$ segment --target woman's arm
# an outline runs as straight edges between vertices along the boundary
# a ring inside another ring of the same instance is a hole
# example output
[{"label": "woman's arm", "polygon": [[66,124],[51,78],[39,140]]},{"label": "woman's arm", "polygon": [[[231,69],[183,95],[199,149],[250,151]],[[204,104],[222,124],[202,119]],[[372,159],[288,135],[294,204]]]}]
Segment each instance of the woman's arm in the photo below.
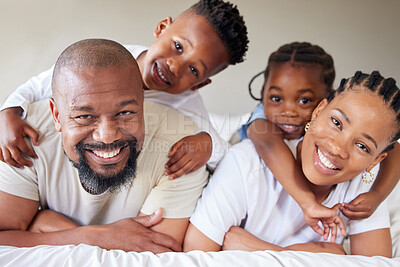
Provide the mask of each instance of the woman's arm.
[{"label": "woman's arm", "polygon": [[183,251],[186,252],[194,250],[209,251],[219,251],[221,250],[221,246],[210,239],[200,231],[192,224],[190,223],[186,233],[183,245]]},{"label": "woman's arm", "polygon": [[379,229],[366,232],[350,236],[350,247],[352,255],[377,256],[383,256],[391,258],[392,256],[392,245],[390,233],[390,228],[382,228],[384,229]]}]

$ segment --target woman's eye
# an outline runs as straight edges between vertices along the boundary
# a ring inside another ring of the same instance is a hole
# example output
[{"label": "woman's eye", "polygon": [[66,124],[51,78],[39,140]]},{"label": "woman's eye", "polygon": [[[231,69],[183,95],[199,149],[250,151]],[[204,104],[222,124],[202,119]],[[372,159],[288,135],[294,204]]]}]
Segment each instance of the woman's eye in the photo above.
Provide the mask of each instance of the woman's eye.
[{"label": "woman's eye", "polygon": [[301,98],[299,102],[301,103],[299,104],[307,104],[311,102],[311,99],[307,98]]},{"label": "woman's eye", "polygon": [[180,43],[175,41],[175,47],[178,52],[181,53],[183,52],[183,48],[181,44]]},{"label": "woman's eye", "polygon": [[191,72],[197,77],[199,76],[199,74],[196,68],[195,68],[191,66],[189,67]]},{"label": "woman's eye", "polygon": [[369,153],[370,153],[370,152],[369,148],[365,145],[361,143],[360,143],[355,144],[361,149],[366,152]]},{"label": "woman's eye", "polygon": [[331,117],[331,119],[333,123],[337,128],[342,129],[342,127],[340,121],[333,117]]},{"label": "woman's eye", "polygon": [[277,96],[272,96],[270,97],[271,101],[276,102],[280,102],[281,100],[281,98]]}]

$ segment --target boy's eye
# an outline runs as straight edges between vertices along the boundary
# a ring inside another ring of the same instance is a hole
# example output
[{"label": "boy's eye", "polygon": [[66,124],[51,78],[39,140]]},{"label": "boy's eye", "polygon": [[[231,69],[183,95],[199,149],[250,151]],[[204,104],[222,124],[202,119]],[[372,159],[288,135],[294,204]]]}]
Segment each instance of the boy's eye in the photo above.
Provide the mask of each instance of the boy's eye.
[{"label": "boy's eye", "polygon": [[331,119],[333,123],[337,128],[342,129],[342,127],[340,121],[333,117],[331,117]]},{"label": "boy's eye", "polygon": [[199,74],[196,68],[192,66],[189,67],[191,72],[192,72],[197,78]]},{"label": "boy's eye", "polygon": [[280,102],[281,100],[282,99],[278,96],[272,96],[270,97],[271,101],[276,102]]},{"label": "boy's eye", "polygon": [[183,48],[181,44],[179,42],[175,41],[175,47],[178,52],[181,53],[183,52]]},{"label": "boy's eye", "polygon": [[304,104],[302,105],[307,104],[311,102],[311,99],[307,98],[301,98],[299,102],[301,103],[299,104]]},{"label": "boy's eye", "polygon": [[371,153],[370,152],[369,148],[365,145],[361,143],[356,143],[356,147],[357,146],[361,149],[367,153]]}]

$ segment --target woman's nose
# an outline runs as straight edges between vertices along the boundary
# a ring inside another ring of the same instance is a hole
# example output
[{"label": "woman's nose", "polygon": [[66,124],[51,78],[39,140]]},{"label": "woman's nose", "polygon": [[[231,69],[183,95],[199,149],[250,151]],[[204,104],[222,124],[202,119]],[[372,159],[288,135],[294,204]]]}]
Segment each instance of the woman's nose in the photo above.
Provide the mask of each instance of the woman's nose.
[{"label": "woman's nose", "polygon": [[346,141],[345,137],[336,135],[338,136],[336,136],[331,138],[327,141],[329,152],[330,153],[334,156],[339,156],[339,157],[344,159],[348,158],[348,153],[346,147]]}]

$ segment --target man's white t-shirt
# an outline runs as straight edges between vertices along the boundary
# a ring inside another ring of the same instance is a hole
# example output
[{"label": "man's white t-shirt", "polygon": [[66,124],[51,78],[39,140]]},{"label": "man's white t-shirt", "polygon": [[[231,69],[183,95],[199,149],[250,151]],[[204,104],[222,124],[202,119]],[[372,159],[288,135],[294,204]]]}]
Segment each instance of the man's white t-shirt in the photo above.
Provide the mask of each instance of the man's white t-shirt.
[{"label": "man's white t-shirt", "polygon": [[[188,90],[179,94],[171,94],[155,90],[146,90],[144,95],[146,100],[166,105],[176,109],[193,120],[201,131],[209,134],[212,140],[212,154],[207,164],[209,168],[214,169],[228,148],[228,143],[220,137],[216,130],[212,126],[206,109],[200,94],[196,91]],[[54,65],[53,67],[31,78],[25,83],[18,87],[4,102],[0,110],[11,107],[21,107],[23,111],[22,117],[25,118],[28,106],[31,103],[52,97],[51,83]],[[137,45],[125,45],[125,48],[137,59],[143,52],[147,51],[148,47]]]},{"label": "man's white t-shirt", "polygon": [[123,218],[136,217],[139,213],[150,214],[159,208],[163,208],[163,218],[187,218],[191,216],[202,191],[208,180],[208,172],[203,168],[174,180],[169,180],[167,176],[163,176],[164,166],[168,159],[168,154],[172,145],[182,137],[192,134],[198,130],[197,126],[187,117],[173,109],[163,105],[145,101],[144,108],[145,124],[145,141],[137,162],[137,173],[132,186],[123,187],[120,192],[111,193],[107,192],[99,195],[92,195],[85,191],[81,185],[78,172],[65,154],[62,146],[61,133],[56,132],[50,111],[48,100],[44,100],[33,104],[29,107],[27,121],[41,133],[38,146],[33,147],[38,156],[37,160],[32,158],[33,166],[19,169],[0,162],[0,190],[10,194],[40,202],[40,207],[44,209],[49,208],[66,216],[81,225],[100,224],[111,223]]},{"label": "man's white t-shirt", "polygon": [[[232,147],[226,154],[218,166],[203,193],[190,220],[194,226],[209,238],[222,246],[225,234],[231,226],[239,226],[245,221],[244,229],[263,240],[281,246],[286,246],[298,243],[319,242],[324,242],[323,237],[314,232],[305,222],[302,211],[296,202],[284,189],[271,172],[257,153],[252,142],[247,139]],[[347,228],[348,234],[352,235],[377,229],[390,227],[389,212],[384,201],[369,218],[361,220],[350,220],[341,214],[342,219]],[[322,204],[329,207],[342,202],[349,202],[361,193],[369,191],[372,185],[362,182],[361,174],[352,179],[336,186]],[[292,140],[288,145],[295,148],[300,140]],[[339,235],[335,243],[341,243],[344,239]],[[372,171],[377,172],[378,166]]]}]

